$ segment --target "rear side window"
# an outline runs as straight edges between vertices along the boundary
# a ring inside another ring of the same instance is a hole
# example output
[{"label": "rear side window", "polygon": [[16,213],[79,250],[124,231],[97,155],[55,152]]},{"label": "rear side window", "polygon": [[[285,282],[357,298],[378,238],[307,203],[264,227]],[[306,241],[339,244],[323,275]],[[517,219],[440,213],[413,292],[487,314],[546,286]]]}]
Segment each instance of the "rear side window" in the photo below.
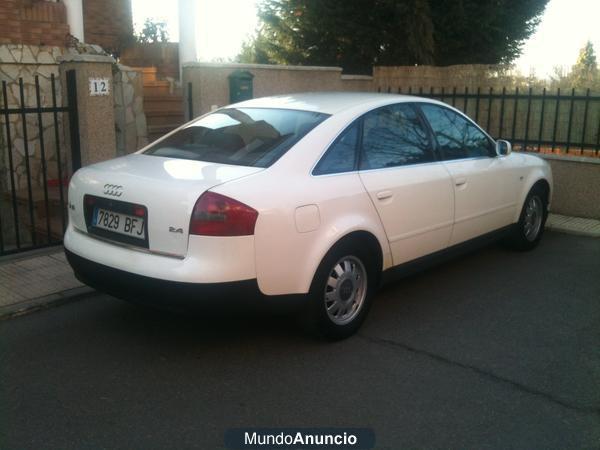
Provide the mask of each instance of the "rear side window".
[{"label": "rear side window", "polygon": [[318,175],[347,172],[355,170],[356,158],[356,151],[358,138],[359,128],[358,122],[356,122],[345,130],[332,145],[314,169],[313,174]]},{"label": "rear side window", "polygon": [[363,170],[383,168],[430,162],[435,160],[426,129],[415,109],[410,104],[402,103],[379,108],[364,115],[361,162],[359,168]]},{"label": "rear side window", "polygon": [[447,108],[436,105],[428,104],[424,104],[420,106],[423,113],[429,122],[432,129],[440,151],[444,160],[451,160],[478,157],[491,157],[495,156],[495,151],[490,140],[481,130],[468,120],[459,114]]},{"label": "rear side window", "polygon": [[254,167],[267,167],[271,165],[311,130],[328,117],[328,115],[314,112],[279,109],[255,108],[228,108],[207,115],[152,146],[144,154],[166,157]]}]

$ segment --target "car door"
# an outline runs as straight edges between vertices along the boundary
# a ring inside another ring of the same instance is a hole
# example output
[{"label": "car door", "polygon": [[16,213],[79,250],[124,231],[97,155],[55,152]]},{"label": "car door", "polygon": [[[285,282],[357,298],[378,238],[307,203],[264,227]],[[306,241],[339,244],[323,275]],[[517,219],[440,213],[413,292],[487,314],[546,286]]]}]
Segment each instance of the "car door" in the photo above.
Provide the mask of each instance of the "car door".
[{"label": "car door", "polygon": [[362,117],[362,136],[359,157],[359,175],[380,217],[389,240],[394,266],[446,248],[451,235],[453,220],[453,185],[451,177],[441,162],[437,161],[427,127],[413,104],[399,103],[375,109]]},{"label": "car door", "polygon": [[454,193],[454,223],[450,245],[456,244],[503,227],[510,224],[514,218],[519,185],[518,173],[509,159],[497,156],[494,143],[477,125],[461,114],[445,106],[428,103],[420,103],[419,107],[431,127],[437,146],[438,152],[444,161],[444,165],[452,177]]}]

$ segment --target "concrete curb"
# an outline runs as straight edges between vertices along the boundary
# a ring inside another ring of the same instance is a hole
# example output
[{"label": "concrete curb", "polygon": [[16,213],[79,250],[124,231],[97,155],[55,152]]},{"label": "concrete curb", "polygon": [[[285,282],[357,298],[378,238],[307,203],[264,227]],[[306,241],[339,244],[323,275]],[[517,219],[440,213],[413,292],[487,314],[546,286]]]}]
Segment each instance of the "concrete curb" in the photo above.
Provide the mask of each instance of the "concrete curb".
[{"label": "concrete curb", "polygon": [[600,238],[600,221],[593,219],[580,218],[560,215],[558,214],[550,214],[546,223],[546,229],[557,232],[594,238]]},{"label": "concrete curb", "polygon": [[70,289],[29,300],[0,307],[0,321],[5,320],[24,315],[34,312],[62,305],[68,303],[83,299],[95,293],[95,290],[87,286],[83,286]]},{"label": "concrete curb", "polygon": [[556,226],[550,225],[552,226],[545,226],[548,231],[556,232],[573,235],[594,238],[600,238],[600,233],[594,232],[584,231],[573,229],[566,227]]}]

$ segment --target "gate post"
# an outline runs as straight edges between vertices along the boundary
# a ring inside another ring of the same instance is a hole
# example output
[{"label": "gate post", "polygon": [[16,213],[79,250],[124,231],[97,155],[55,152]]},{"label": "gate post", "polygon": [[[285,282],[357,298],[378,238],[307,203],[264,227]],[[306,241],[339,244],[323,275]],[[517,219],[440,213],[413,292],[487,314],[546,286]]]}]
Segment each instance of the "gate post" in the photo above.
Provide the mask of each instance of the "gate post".
[{"label": "gate post", "polygon": [[[117,157],[115,125],[113,83],[113,75],[112,71],[115,61],[112,57],[103,55],[67,54],[60,58],[59,66],[63,96],[69,103],[69,120],[72,124],[72,129],[68,122],[71,150],[71,167],[73,173],[79,165],[83,166]],[[80,136],[75,133],[78,127]]]}]

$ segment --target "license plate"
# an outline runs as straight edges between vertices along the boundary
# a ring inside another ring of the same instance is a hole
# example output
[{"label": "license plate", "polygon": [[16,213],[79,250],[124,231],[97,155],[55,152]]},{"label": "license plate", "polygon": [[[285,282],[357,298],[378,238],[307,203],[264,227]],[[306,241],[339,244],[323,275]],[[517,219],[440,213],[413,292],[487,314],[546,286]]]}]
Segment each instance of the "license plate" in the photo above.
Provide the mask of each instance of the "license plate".
[{"label": "license plate", "polygon": [[94,227],[117,233],[139,239],[145,239],[145,222],[144,218],[107,210],[100,208],[95,208],[92,223]]}]

